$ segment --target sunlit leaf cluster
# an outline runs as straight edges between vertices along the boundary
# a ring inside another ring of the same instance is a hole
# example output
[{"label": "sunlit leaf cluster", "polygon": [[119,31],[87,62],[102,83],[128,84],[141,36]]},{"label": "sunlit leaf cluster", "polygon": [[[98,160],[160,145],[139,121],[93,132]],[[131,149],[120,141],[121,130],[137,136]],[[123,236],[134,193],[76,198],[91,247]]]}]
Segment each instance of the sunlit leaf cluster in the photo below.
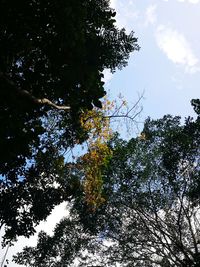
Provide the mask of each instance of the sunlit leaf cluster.
[{"label": "sunlit leaf cluster", "polygon": [[85,177],[84,182],[84,186],[85,198],[86,202],[91,209],[95,209],[105,201],[104,197],[102,196],[103,180],[102,170],[104,169],[112,156],[112,150],[109,148],[107,143],[113,134],[110,124],[110,118],[109,114],[113,111],[114,107],[114,102],[110,101],[106,98],[104,98],[101,109],[96,108],[92,110],[88,110],[82,113],[82,115],[80,119],[82,127],[87,132],[89,137],[87,141],[88,150],[86,154],[81,157],[80,163],[83,169]]}]

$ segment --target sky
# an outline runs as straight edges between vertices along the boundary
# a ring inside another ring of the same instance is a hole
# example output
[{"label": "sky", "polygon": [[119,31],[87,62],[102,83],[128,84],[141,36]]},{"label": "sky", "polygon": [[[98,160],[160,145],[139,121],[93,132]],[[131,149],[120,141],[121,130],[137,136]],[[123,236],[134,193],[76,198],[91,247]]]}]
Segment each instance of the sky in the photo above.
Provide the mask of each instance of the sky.
[{"label": "sky", "polygon": [[111,0],[112,7],[117,11],[117,24],[120,28],[124,27],[129,31],[133,30],[141,48],[139,52],[136,52],[131,55],[128,66],[121,71],[117,71],[113,76],[108,75],[109,81],[107,86],[114,96],[121,92],[130,104],[135,102],[138,96],[144,91],[144,100],[142,101],[143,109],[142,118],[144,119],[148,116],[155,118],[159,118],[166,114],[179,115],[183,116],[194,115],[190,102],[191,99],[200,97],[200,44],[199,46],[200,38],[200,1],[196,0],[136,0]]},{"label": "sky", "polygon": [[[141,114],[140,121],[144,121],[147,115],[154,119],[160,118],[166,114],[179,115],[183,117],[195,115],[189,101],[194,98],[200,98],[200,15],[200,0],[111,0],[111,4],[117,13],[117,25],[119,28],[124,27],[129,31],[133,30],[141,48],[139,52],[131,54],[128,66],[122,70],[112,74],[107,71],[105,73],[106,88],[109,92],[110,98],[115,98],[121,93],[128,102],[130,107],[135,103],[140,95],[144,92],[144,99],[142,100],[143,110]],[[66,203],[63,203],[54,210],[46,222],[42,222],[37,229],[38,231],[42,229],[51,235],[55,225],[63,216],[68,214],[66,208]],[[12,254],[22,250],[23,246],[28,245],[36,245],[37,235],[28,240],[24,238],[20,238],[16,245],[10,248],[8,252],[8,258],[10,259]],[[4,254],[4,250],[0,250],[0,263]],[[12,263],[8,266],[16,267],[23,266]]]}]

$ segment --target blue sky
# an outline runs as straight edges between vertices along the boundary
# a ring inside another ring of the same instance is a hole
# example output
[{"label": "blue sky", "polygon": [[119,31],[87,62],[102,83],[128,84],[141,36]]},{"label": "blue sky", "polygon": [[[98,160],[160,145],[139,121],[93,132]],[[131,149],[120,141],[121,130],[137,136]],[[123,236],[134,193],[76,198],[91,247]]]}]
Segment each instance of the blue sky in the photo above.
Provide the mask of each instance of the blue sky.
[{"label": "blue sky", "polygon": [[[129,31],[134,30],[141,48],[139,52],[135,52],[130,58],[128,67],[112,75],[106,71],[105,77],[107,90],[109,90],[112,98],[116,98],[121,92],[128,101],[130,106],[137,100],[139,94],[145,91],[143,103],[143,112],[141,118],[143,120],[148,116],[155,118],[159,118],[166,114],[179,115],[184,117],[189,115],[193,116],[194,114],[190,104],[191,99],[200,97],[200,15],[200,0],[115,0],[111,0],[112,7],[116,9],[117,13],[117,26],[124,27]],[[46,224],[43,222],[38,229],[44,229],[50,234],[56,222],[66,213],[65,204],[61,204],[51,216]],[[9,259],[14,252],[21,250],[24,245],[36,244],[36,236],[30,239],[20,238],[19,242],[9,250]],[[8,266],[18,267],[19,265],[12,263]],[[0,254],[0,260],[2,257],[3,250]]]},{"label": "blue sky", "polygon": [[190,104],[190,99],[200,97],[200,44],[200,29],[198,25],[200,25],[200,1],[196,0],[167,0],[142,0],[112,0],[111,3],[117,12],[117,25],[134,31],[141,48],[139,52],[135,52],[130,58],[128,67],[121,71],[117,71],[113,76],[108,75],[110,79],[107,85],[113,97],[121,92],[130,103],[134,103],[137,98],[137,93],[141,93],[145,91],[143,103],[143,109],[142,118],[149,116],[155,119],[167,114],[186,116],[194,114]]}]

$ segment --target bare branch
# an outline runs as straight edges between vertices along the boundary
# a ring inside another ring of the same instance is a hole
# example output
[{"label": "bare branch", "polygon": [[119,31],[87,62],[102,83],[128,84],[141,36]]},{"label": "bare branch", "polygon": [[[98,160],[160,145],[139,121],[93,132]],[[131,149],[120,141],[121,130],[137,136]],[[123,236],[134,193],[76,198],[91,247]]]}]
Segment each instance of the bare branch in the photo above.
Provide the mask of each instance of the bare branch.
[{"label": "bare branch", "polygon": [[122,115],[124,114],[119,115],[115,115],[103,116],[103,118],[110,118],[108,119],[117,118],[122,118],[129,119],[133,121],[136,121],[134,119],[138,116],[141,111],[139,112],[133,117],[129,116],[126,114]]}]

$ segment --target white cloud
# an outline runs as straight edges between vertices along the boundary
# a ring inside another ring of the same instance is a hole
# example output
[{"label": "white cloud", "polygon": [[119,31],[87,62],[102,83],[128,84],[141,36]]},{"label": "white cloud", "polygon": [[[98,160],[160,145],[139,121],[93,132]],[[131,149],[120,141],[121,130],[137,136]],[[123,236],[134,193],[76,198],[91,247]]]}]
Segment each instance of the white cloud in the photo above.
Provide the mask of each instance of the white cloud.
[{"label": "white cloud", "polygon": [[116,2],[116,0],[110,0],[110,6],[113,8],[115,8]]},{"label": "white cloud", "polygon": [[187,2],[195,4],[200,3],[200,0],[190,0]]},{"label": "white cloud", "polygon": [[200,71],[199,62],[198,58],[195,55],[191,48],[189,43],[183,35],[175,30],[172,29],[162,25],[157,28],[156,35],[156,40],[159,47],[166,55],[170,60],[176,64],[184,66],[186,72],[193,73]]},{"label": "white cloud", "polygon": [[112,8],[116,8],[116,1],[118,0],[110,0],[110,5]]},{"label": "white cloud", "polygon": [[187,2],[192,4],[196,4],[200,3],[200,0],[185,0],[187,1],[183,0],[177,0],[180,2]]},{"label": "white cloud", "polygon": [[[200,0],[176,0],[179,2],[185,3],[183,2],[187,3],[196,4],[200,3]],[[163,1],[167,2],[170,0],[164,0]],[[113,1],[114,1],[115,0],[113,0]]]},{"label": "white cloud", "polygon": [[136,21],[140,16],[139,11],[137,10],[135,2],[132,0],[126,0],[128,1],[120,0],[111,0],[110,3],[111,7],[114,8],[117,14],[116,15],[116,23],[119,28],[125,27],[125,28],[128,32],[132,30],[134,25]]},{"label": "white cloud", "polygon": [[150,24],[155,24],[156,20],[157,20],[156,11],[157,5],[153,4],[155,5],[151,5],[148,7],[147,8],[145,14],[146,12],[145,17],[146,19],[145,24],[146,26]]},{"label": "white cloud", "polygon": [[113,75],[110,71],[109,69],[105,69],[103,72],[103,74],[104,76],[102,80],[105,84],[105,85],[109,85],[110,82],[113,76]]}]

